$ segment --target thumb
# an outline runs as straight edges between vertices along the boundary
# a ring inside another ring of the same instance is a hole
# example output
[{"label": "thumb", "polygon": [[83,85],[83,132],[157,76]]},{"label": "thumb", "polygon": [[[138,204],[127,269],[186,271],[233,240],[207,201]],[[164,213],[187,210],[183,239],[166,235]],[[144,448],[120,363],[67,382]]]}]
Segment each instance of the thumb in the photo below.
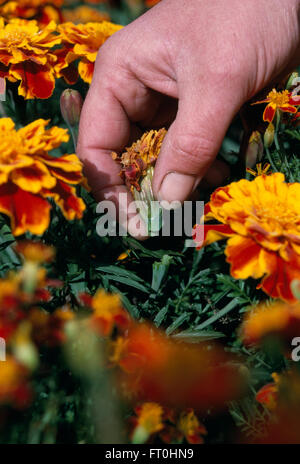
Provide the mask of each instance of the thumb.
[{"label": "thumb", "polygon": [[194,87],[196,86],[192,84],[187,87],[183,97],[179,98],[178,111],[176,118],[166,134],[156,166],[153,182],[153,190],[158,199],[170,202],[175,201],[183,202],[195,189],[205,174],[210,165],[214,161],[230,123],[241,104],[237,95],[223,89],[223,95],[220,95],[220,86],[216,92],[203,93]]}]

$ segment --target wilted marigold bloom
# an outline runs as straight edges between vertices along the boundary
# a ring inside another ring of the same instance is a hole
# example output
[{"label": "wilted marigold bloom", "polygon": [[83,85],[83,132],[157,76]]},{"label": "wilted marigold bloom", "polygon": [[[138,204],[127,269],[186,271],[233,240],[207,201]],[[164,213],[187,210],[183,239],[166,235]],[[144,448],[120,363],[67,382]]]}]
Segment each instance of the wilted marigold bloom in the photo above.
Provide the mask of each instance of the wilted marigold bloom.
[{"label": "wilted marigold bloom", "polygon": [[162,144],[162,143],[167,131],[164,128],[159,130],[152,130],[144,134],[138,141],[133,143],[130,147],[126,148],[126,151],[119,156],[117,153],[113,152],[112,155],[113,159],[120,163],[121,167],[121,171],[120,174],[128,186],[132,191],[133,187],[139,191],[141,189],[140,184],[141,178],[147,174],[147,170],[154,165],[158,157]]},{"label": "wilted marigold bloom", "polygon": [[94,22],[109,21],[110,19],[109,15],[105,12],[100,11],[95,9],[88,6],[83,5],[76,8],[70,10],[66,9],[63,10],[63,18],[65,22],[70,22],[76,24],[85,24],[89,22]]},{"label": "wilted marigold bloom", "polygon": [[62,21],[62,16],[59,8],[63,5],[63,0],[18,0],[16,1],[12,0],[0,3],[4,4],[0,9],[0,15],[7,19],[16,18],[26,19],[29,20],[33,19],[38,21],[42,25],[46,25],[53,20],[57,23]]},{"label": "wilted marigold bloom", "polygon": [[201,244],[203,225],[196,226],[194,232],[194,240],[199,244],[199,248],[221,239],[228,239],[225,254],[231,266],[231,275],[237,279],[245,279],[249,277],[262,280],[259,286],[270,296],[292,302],[295,298],[290,288],[291,281],[300,278],[300,218],[299,214],[300,196],[300,183],[286,183],[283,173],[274,173],[270,175],[261,175],[250,181],[244,179],[219,188],[212,194],[209,202],[205,207],[204,221],[217,220],[222,224],[204,225],[204,240]]},{"label": "wilted marigold bloom", "polygon": [[15,360],[12,356],[8,355],[5,361],[0,363],[0,405],[7,404],[20,408],[24,407],[29,405],[31,394],[27,378],[28,376],[28,372],[26,368]]},{"label": "wilted marigold bloom", "polygon": [[49,121],[40,119],[18,130],[15,129],[14,122],[9,118],[1,118],[0,126],[0,211],[10,217],[13,235],[20,235],[28,231],[34,234],[41,234],[49,227],[51,206],[46,198],[53,198],[68,220],[78,219],[82,217],[85,206],[82,200],[76,196],[76,189],[72,186],[84,182],[81,163],[75,154],[66,155],[56,158],[49,155],[50,151],[69,139],[67,131],[55,126],[46,130]]},{"label": "wilted marigold bloom", "polygon": [[36,21],[30,21],[14,19],[7,24],[0,17],[0,76],[7,79],[12,82],[21,81],[17,92],[26,99],[38,98],[43,99],[49,98],[52,94],[55,86],[54,65],[56,57],[51,50],[54,46],[60,44],[61,40],[55,33],[56,25],[53,21],[42,30],[38,26]]},{"label": "wilted marigold bloom", "polygon": [[268,95],[266,99],[253,103],[254,104],[268,103],[264,111],[263,116],[263,120],[267,122],[272,123],[277,110],[284,112],[294,113],[293,114],[297,113],[297,107],[300,103],[300,96],[293,96],[290,91],[286,90],[279,92],[274,88]]},{"label": "wilted marigold bloom", "polygon": [[[93,22],[75,25],[69,21],[58,26],[58,30],[62,43],[62,48],[55,51],[57,62],[54,67],[57,77],[63,77],[68,84],[74,84],[78,77],[78,72],[80,76],[84,81],[90,84],[92,80],[97,53],[102,44],[113,34],[123,27],[106,21],[99,22],[101,23]],[[78,71],[74,64],[77,59],[79,59]]]},{"label": "wilted marigold bloom", "polygon": [[299,335],[300,331],[300,303],[289,304],[282,302],[276,302],[270,305],[262,303],[248,313],[241,327],[241,336],[245,344],[255,344],[261,342],[266,336],[275,335],[281,339],[286,340],[290,346],[291,339]]}]

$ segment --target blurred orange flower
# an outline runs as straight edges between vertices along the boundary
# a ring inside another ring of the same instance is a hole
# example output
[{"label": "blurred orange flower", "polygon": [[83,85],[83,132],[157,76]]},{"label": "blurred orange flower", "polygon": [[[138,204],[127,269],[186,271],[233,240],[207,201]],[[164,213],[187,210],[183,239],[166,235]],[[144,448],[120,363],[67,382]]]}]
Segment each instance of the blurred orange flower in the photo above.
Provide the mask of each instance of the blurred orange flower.
[{"label": "blurred orange flower", "polygon": [[274,410],[277,406],[278,400],[278,390],[279,378],[278,374],[274,373],[272,375],[274,382],[271,382],[265,385],[258,391],[256,395],[256,399],[259,403],[263,404],[266,408],[270,410]]},{"label": "blurred orange flower", "polygon": [[110,19],[109,15],[105,12],[100,11],[93,8],[83,5],[76,8],[70,10],[66,9],[63,10],[63,18],[65,22],[70,22],[76,24],[85,24],[89,22],[94,22],[109,21]]},{"label": "blurred orange flower", "polygon": [[21,254],[25,260],[40,264],[47,262],[51,262],[55,255],[55,251],[53,247],[45,244],[41,242],[37,242],[26,240],[17,242],[15,248],[17,253]]},{"label": "blurred orange flower", "polygon": [[129,321],[129,317],[128,313],[124,310],[121,303],[120,296],[116,294],[110,294],[106,293],[102,288],[93,297],[90,302],[90,306],[93,310],[93,314],[91,320],[92,325],[99,330],[101,334],[105,336],[110,335],[115,325],[122,329],[127,328]]},{"label": "blurred orange flower", "polygon": [[180,414],[178,423],[177,428],[183,435],[189,444],[200,444],[204,442],[202,435],[206,435],[206,428],[201,423],[197,417],[192,409],[188,409],[190,410],[185,411]]},{"label": "blurred orange flower", "polygon": [[277,393],[274,391],[274,403],[271,408],[271,413],[269,418],[264,425],[264,430],[257,436],[255,436],[251,443],[272,444],[300,444],[300,377],[297,369],[293,369],[280,374],[279,379],[275,382],[277,385]]},{"label": "blurred orange flower", "polygon": [[204,242],[201,243],[203,225],[196,225],[194,232],[194,240],[199,244],[199,248],[221,239],[228,239],[225,251],[227,259],[231,266],[231,275],[237,279],[245,279],[251,277],[262,280],[258,287],[274,298],[279,298],[291,302],[296,300],[290,288],[292,280],[300,278],[300,219],[299,215],[300,195],[300,183],[285,183],[284,173],[274,173],[274,174],[257,176],[253,181],[241,180],[217,189],[211,196],[210,201],[205,207],[205,221],[216,220],[222,224],[204,225]]},{"label": "blurred orange flower", "polygon": [[133,441],[138,442],[138,439],[141,438],[148,443],[152,441],[157,437],[165,443],[170,443],[174,442],[179,443],[185,439],[189,444],[199,444],[203,443],[203,436],[207,433],[205,428],[200,422],[193,409],[188,409],[181,411],[164,407],[160,404],[152,402],[146,402],[134,408],[135,416],[130,418],[130,424],[133,428],[132,435]]},{"label": "blurred orange flower", "polygon": [[30,400],[31,393],[27,380],[28,373],[26,368],[21,364],[16,361],[12,356],[8,355],[5,361],[0,362],[0,404],[9,404],[14,406],[20,408],[27,406]]},{"label": "blurred orange flower", "polygon": [[288,304],[281,302],[276,302],[270,305],[267,305],[263,303],[259,305],[252,310],[248,312],[241,327],[241,336],[245,344],[255,344],[261,342],[264,337],[274,335],[288,342],[290,348],[291,338],[298,336],[300,332],[300,303]]},{"label": "blurred orange flower", "polygon": [[75,154],[67,155],[56,158],[50,156],[48,152],[57,147],[63,142],[67,142],[69,138],[67,131],[55,126],[46,130],[49,121],[40,119],[18,130],[15,129],[14,122],[9,118],[1,118],[0,123],[0,211],[10,217],[13,235],[21,235],[28,230],[34,234],[41,234],[47,229],[50,219],[50,205],[46,199],[51,196],[61,209],[65,217],[69,220],[82,217],[85,206],[82,200],[76,196],[75,188],[69,184],[78,184],[84,181],[81,163]]},{"label": "blurred orange flower", "polygon": [[74,84],[78,77],[77,70],[74,64],[75,60],[80,59],[78,70],[80,77],[87,83],[91,84],[94,69],[94,65],[99,48],[110,36],[123,27],[106,21],[99,22],[92,22],[76,25],[70,22],[64,23],[58,26],[58,30],[63,47],[55,51],[57,62],[54,67],[57,77],[64,77],[67,83]]},{"label": "blurred orange flower", "polygon": [[156,433],[163,428],[162,417],[163,419],[163,408],[159,404],[155,403],[148,402],[141,405],[134,409],[137,416],[136,421],[136,427],[140,427],[144,429],[149,435]]},{"label": "blurred orange flower", "polygon": [[0,18],[0,76],[7,79],[12,82],[21,81],[17,91],[26,99],[38,98],[43,99],[49,98],[52,94],[55,86],[54,65],[56,57],[50,49],[61,42],[60,38],[53,33],[56,29],[56,24],[52,22],[42,30],[38,26],[36,21],[30,21],[15,19],[11,20],[8,24],[5,24],[3,18]]},{"label": "blurred orange flower", "polygon": [[226,353],[219,347],[210,345],[192,346],[187,344],[175,342],[153,327],[143,324],[137,324],[131,323],[123,343],[118,348],[119,359],[118,363],[124,373],[120,375],[121,384],[126,392],[133,393],[138,399],[162,404],[168,407],[184,408],[189,407],[202,410],[212,407],[217,409],[223,407],[226,401],[238,396],[241,392],[242,386],[242,376],[238,367]]},{"label": "blurred orange flower", "polygon": [[63,5],[63,0],[20,0],[16,1],[12,0],[6,1],[1,2],[1,4],[5,3],[0,9],[0,13],[4,18],[9,19],[13,18],[30,19],[35,19],[41,24],[47,24],[53,20],[57,23],[62,20],[61,14],[59,8]]}]

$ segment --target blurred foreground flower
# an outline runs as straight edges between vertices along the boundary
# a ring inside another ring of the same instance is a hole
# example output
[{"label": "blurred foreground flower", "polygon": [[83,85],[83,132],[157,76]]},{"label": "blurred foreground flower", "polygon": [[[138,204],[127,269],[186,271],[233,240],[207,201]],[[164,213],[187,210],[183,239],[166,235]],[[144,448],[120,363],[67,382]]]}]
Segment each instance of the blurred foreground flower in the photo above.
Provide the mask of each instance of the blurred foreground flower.
[{"label": "blurred foreground flower", "polygon": [[[112,350],[117,349],[118,357],[118,363],[121,368],[120,375],[120,385],[126,396],[129,392],[139,399],[146,401],[157,402],[169,407],[184,408],[192,407],[197,410],[205,411],[209,408],[218,409],[223,408],[226,402],[242,394],[244,378],[238,364],[234,363],[232,358],[220,348],[211,344],[207,345],[194,346],[174,341],[153,327],[146,324],[138,324],[132,323],[123,339],[123,344],[113,344]],[[117,355],[113,360],[117,361]]]},{"label": "blurred foreground flower", "polygon": [[0,18],[0,76],[7,79],[12,82],[21,81],[17,91],[26,99],[38,98],[43,99],[49,98],[52,94],[55,86],[54,65],[56,57],[51,50],[54,46],[60,44],[61,40],[58,36],[53,33],[56,31],[56,25],[53,21],[42,30],[38,26],[36,21],[30,21],[15,19],[6,24],[2,18]]},{"label": "blurred foreground flower", "polygon": [[275,444],[300,444],[300,377],[297,368],[289,371],[284,372],[279,375],[275,382],[277,391],[273,393],[275,394],[271,407],[271,414],[269,419],[265,424],[263,433],[256,437],[250,443]]},{"label": "blurred foreground flower", "polygon": [[[262,280],[258,287],[274,298],[280,298],[289,302],[296,301],[290,287],[292,280],[300,278],[300,222],[299,218],[300,194],[300,183],[285,183],[284,173],[274,173],[274,174],[257,176],[253,181],[241,180],[219,188],[211,196],[210,202],[205,206],[205,221],[216,220],[222,224],[208,225],[199,225],[195,227],[194,240],[199,243],[199,248],[221,239],[228,239],[225,253],[228,261],[231,265],[231,275],[237,279],[245,279],[251,277]],[[204,227],[204,242],[200,244],[197,238],[197,228],[201,238],[202,227]]]},{"label": "blurred foreground flower", "polygon": [[135,408],[135,416],[130,418],[131,425],[133,426],[132,439],[132,443],[143,443],[151,441],[157,437],[162,441],[166,443],[170,443],[174,442],[179,443],[185,439],[189,444],[198,444],[203,443],[203,436],[207,433],[205,428],[200,422],[193,409],[188,409],[180,412],[167,408],[163,408],[160,404],[148,402],[140,405]]},{"label": "blurred foreground flower", "polygon": [[295,337],[299,336],[300,332],[300,303],[290,304],[280,302],[276,302],[269,305],[262,303],[247,313],[245,320],[241,328],[241,336],[245,344],[254,344],[261,343],[263,339],[270,336],[279,338],[281,340],[285,341],[290,350],[291,344],[291,340]]},{"label": "blurred foreground flower", "polygon": [[14,235],[20,235],[28,231],[34,234],[41,234],[49,227],[50,215],[50,205],[46,198],[53,198],[62,211],[67,220],[81,219],[85,206],[82,200],[77,197],[75,189],[72,185],[80,184],[84,181],[81,163],[75,154],[67,155],[56,158],[49,155],[49,151],[68,141],[69,137],[66,130],[56,127],[45,129],[49,121],[40,119],[16,131],[13,121],[9,118],[1,118],[0,123],[0,211],[10,217],[12,231]]},{"label": "blurred foreground flower", "polygon": [[[58,26],[58,30],[63,46],[55,51],[57,62],[54,67],[57,77],[63,77],[68,84],[74,84],[78,78],[78,72],[81,78],[86,82],[90,84],[92,80],[97,53],[101,45],[114,33],[123,27],[110,22],[104,21],[99,23],[93,22],[85,24],[80,24],[76,25],[70,22],[64,23]],[[78,71],[74,63],[79,58]]]},{"label": "blurred foreground flower", "polygon": [[272,375],[274,381],[269,383],[265,385],[258,391],[256,395],[256,399],[259,403],[263,404],[266,408],[272,411],[273,410],[277,407],[278,399],[278,388],[279,378],[278,374],[274,373]]},{"label": "blurred foreground flower", "polygon": [[28,403],[31,397],[31,393],[27,378],[28,376],[28,371],[23,365],[16,361],[13,357],[9,355],[4,362],[0,362],[0,405],[7,404],[12,405],[18,408],[21,408],[28,405]]}]

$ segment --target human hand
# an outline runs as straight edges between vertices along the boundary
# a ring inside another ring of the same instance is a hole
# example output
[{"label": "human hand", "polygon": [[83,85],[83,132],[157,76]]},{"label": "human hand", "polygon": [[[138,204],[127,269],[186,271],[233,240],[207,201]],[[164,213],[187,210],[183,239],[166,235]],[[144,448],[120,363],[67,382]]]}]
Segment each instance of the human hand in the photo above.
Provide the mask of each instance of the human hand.
[{"label": "human hand", "polygon": [[97,200],[109,199],[119,206],[119,193],[128,192],[119,175],[119,167],[111,158],[111,151],[120,152],[141,134],[141,127],[150,128],[169,126],[155,169],[153,188],[158,199],[185,201],[204,177],[216,183],[222,181],[224,165],[215,159],[230,122],[244,103],[273,80],[293,69],[299,62],[299,0],[205,0],[163,0],[157,6],[111,37],[99,50],[93,80],[83,107],[79,131],[78,154],[84,163],[87,177]]}]

